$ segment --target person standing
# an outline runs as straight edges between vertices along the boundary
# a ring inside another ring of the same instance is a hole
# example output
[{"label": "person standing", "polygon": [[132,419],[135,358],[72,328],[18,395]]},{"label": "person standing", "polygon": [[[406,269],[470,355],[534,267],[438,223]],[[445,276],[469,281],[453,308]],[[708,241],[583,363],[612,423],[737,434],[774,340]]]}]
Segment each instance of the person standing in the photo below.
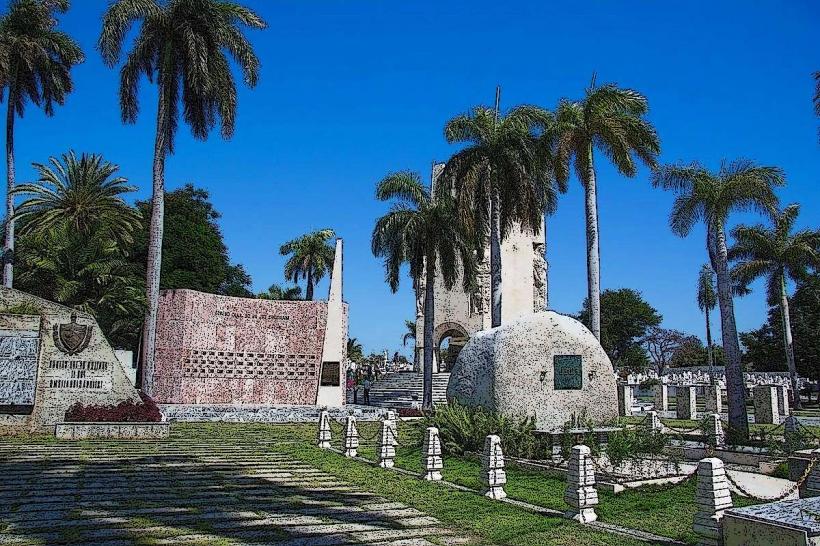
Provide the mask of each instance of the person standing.
[{"label": "person standing", "polygon": [[370,401],[369,397],[371,386],[371,380],[369,376],[366,376],[363,382],[364,402],[365,405],[370,405]]}]

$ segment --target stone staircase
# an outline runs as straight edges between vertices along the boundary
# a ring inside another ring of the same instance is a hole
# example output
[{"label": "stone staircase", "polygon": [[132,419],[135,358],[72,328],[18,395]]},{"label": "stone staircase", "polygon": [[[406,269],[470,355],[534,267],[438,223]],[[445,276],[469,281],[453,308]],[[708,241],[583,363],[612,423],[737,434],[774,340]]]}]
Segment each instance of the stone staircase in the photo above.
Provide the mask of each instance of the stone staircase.
[{"label": "stone staircase", "polygon": [[[388,408],[412,408],[413,394],[417,395],[419,404],[421,403],[423,392],[423,379],[421,375],[415,372],[394,372],[385,375],[375,382],[370,392],[370,405]],[[433,405],[446,404],[446,391],[450,376],[450,373],[438,373],[433,375]],[[360,389],[358,403],[363,403],[363,396]],[[348,402],[352,402],[352,393],[348,393]]]}]

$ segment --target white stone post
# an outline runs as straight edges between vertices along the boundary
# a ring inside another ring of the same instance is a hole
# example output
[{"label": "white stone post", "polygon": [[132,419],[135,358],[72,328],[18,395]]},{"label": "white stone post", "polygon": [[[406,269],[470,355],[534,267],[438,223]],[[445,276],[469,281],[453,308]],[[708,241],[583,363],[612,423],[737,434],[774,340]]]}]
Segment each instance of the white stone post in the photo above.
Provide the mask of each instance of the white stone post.
[{"label": "white stone post", "polygon": [[668,411],[668,386],[663,383],[659,383],[653,387],[654,391],[654,406],[656,411]]},{"label": "white stone post", "polygon": [[344,455],[347,457],[357,457],[357,450],[359,446],[359,437],[356,425],[355,417],[349,414],[346,418],[344,440],[343,444],[344,450]]},{"label": "white stone post", "polygon": [[317,447],[321,449],[330,449],[332,436],[329,418],[329,414],[327,410],[324,409],[320,411],[317,435]]},{"label": "white stone post", "polygon": [[564,501],[573,508],[566,514],[580,523],[588,523],[598,520],[594,508],[598,503],[598,496],[595,487],[595,473],[590,448],[584,445],[577,445],[572,448],[567,471],[567,483],[564,494]]},{"label": "white stone post", "polygon": [[677,419],[692,420],[697,420],[696,399],[696,387],[691,385],[687,386],[676,386],[676,415]]},{"label": "white stone post", "polygon": [[645,423],[646,428],[652,432],[661,432],[663,428],[662,422],[658,416],[657,411],[648,411]]},{"label": "white stone post", "polygon": [[725,435],[722,426],[720,414],[712,413],[707,418],[704,423],[704,433],[708,438],[708,444],[716,447],[725,445]]},{"label": "white stone post", "polygon": [[632,414],[633,396],[632,387],[625,383],[619,383],[617,387],[618,389],[618,400],[619,416],[631,416]]},{"label": "white stone post", "polygon": [[422,457],[423,479],[431,481],[438,481],[442,479],[441,471],[443,467],[442,453],[439,435],[439,430],[435,427],[428,427],[425,432],[422,448]]},{"label": "white stone post", "polygon": [[394,467],[395,447],[397,444],[397,432],[394,412],[390,411],[383,419],[380,426],[378,453],[378,466],[385,468],[390,468]]},{"label": "white stone post", "polygon": [[789,388],[784,385],[779,385],[776,389],[778,412],[780,416],[790,416],[789,393]]},{"label": "white stone post", "polygon": [[720,386],[716,384],[717,385],[707,385],[704,387],[705,397],[705,409],[707,413],[722,413],[722,401],[721,392],[722,390]]},{"label": "white stone post", "polygon": [[485,439],[484,450],[481,457],[482,463],[482,469],[481,480],[484,485],[483,493],[486,497],[497,500],[504,499],[507,495],[503,488],[507,481],[504,468],[505,464],[500,438],[496,435],[488,435]]},{"label": "white stone post", "polygon": [[725,510],[733,507],[730,489],[723,463],[719,458],[703,458],[698,464],[697,471],[696,512],[693,523],[693,530],[699,537],[699,544],[711,546],[718,546],[723,544],[722,526],[722,519]]},{"label": "white stone post", "polygon": [[754,387],[753,391],[755,423],[760,424],[779,424],[780,421],[777,400],[776,387],[769,385],[759,385]]}]

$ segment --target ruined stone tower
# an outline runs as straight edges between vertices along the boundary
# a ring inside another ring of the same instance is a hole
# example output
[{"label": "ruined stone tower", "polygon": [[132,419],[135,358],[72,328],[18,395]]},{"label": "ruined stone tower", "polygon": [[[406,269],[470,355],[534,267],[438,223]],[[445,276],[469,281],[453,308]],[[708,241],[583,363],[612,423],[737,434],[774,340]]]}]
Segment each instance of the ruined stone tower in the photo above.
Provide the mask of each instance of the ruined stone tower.
[{"label": "ruined stone tower", "polygon": [[[435,320],[433,337],[434,349],[434,373],[448,371],[458,352],[468,340],[471,334],[491,327],[489,244],[488,239],[483,261],[479,264],[476,291],[468,294],[459,281],[448,291],[440,275],[436,274],[434,309]],[[515,229],[502,241],[501,249],[502,263],[502,323],[532,312],[544,310],[546,306],[547,283],[546,264],[544,257],[545,247],[542,228],[536,233]],[[416,324],[415,363],[417,369],[421,371],[423,356],[424,302],[425,282],[423,276],[416,284]],[[444,166],[443,162],[432,166],[432,182],[433,188]],[[447,351],[442,350],[442,345],[447,339],[450,343]]]}]

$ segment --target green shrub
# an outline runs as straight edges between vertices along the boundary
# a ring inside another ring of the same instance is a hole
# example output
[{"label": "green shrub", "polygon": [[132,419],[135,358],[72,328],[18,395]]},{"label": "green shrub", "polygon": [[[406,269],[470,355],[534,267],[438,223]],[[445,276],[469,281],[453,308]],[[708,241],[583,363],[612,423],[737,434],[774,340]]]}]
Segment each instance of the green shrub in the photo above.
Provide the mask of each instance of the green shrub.
[{"label": "green shrub", "polygon": [[668,442],[668,437],[662,433],[641,427],[626,429],[610,434],[608,443],[605,450],[609,460],[613,466],[618,466],[626,460],[649,456],[658,456],[663,454]]}]

